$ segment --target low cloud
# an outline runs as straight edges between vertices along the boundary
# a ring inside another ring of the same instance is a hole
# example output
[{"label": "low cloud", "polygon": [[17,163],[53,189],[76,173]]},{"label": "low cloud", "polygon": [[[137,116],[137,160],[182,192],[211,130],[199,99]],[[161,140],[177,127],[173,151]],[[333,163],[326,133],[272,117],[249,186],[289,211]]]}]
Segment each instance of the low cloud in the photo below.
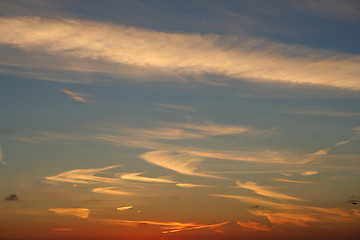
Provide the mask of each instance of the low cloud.
[{"label": "low cloud", "polygon": [[104,188],[96,188],[92,189],[92,192],[104,194],[115,195],[122,195],[126,196],[130,195],[134,195],[134,193],[124,191],[120,190],[117,190],[117,187],[106,187]]},{"label": "low cloud", "polygon": [[75,216],[81,218],[88,218],[90,211],[89,209],[85,208],[53,208],[51,209],[47,209],[50,211],[60,215],[69,216]]},{"label": "low cloud", "polygon": [[3,200],[7,201],[19,201],[19,199],[17,195],[16,194],[12,194],[10,195]]},{"label": "low cloud", "polygon": [[256,193],[260,195],[261,195],[273,198],[289,200],[302,200],[302,199],[294,197],[284,194],[274,192],[266,189],[265,187],[259,186],[254,182],[248,182],[242,183],[239,181],[236,182],[238,187],[247,189],[252,190]]}]

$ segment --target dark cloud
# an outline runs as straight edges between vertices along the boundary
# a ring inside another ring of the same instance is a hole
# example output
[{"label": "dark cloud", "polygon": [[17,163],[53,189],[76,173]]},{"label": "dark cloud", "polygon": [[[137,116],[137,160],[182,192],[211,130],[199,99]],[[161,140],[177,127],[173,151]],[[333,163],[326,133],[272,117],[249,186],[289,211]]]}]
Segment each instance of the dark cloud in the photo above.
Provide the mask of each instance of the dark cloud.
[{"label": "dark cloud", "polygon": [[10,195],[4,199],[6,200],[4,201],[19,201],[19,199],[17,195],[16,194],[12,194]]}]

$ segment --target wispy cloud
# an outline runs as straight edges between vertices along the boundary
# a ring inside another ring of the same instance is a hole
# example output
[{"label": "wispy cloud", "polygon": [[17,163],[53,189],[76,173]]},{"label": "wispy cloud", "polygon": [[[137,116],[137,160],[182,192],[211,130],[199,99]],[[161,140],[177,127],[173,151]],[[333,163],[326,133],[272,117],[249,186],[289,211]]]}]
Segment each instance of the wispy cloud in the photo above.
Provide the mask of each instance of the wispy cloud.
[{"label": "wispy cloud", "polygon": [[247,189],[251,190],[260,195],[261,195],[273,198],[291,200],[302,200],[302,199],[294,197],[284,194],[274,192],[266,189],[265,187],[259,186],[254,182],[247,182],[243,183],[239,181],[236,182],[238,187]]},{"label": "wispy cloud", "polygon": [[206,229],[212,229],[220,227],[228,223],[229,222],[225,222],[214,224],[206,224],[192,223],[170,222],[163,222],[155,221],[141,220],[135,221],[137,220],[124,220],[104,219],[98,219],[98,221],[104,222],[113,225],[121,225],[139,227],[145,225],[152,225],[161,226],[162,229],[164,229],[163,233],[172,233],[189,230]]},{"label": "wispy cloud", "polygon": [[128,174],[124,174],[120,175],[120,178],[125,180],[129,180],[145,182],[163,183],[174,183],[174,181],[168,179],[162,178],[154,178],[139,176],[143,173],[126,173]]},{"label": "wispy cloud", "polygon": [[133,206],[127,206],[123,207],[118,207],[117,210],[119,211],[123,211],[128,210],[133,208]]},{"label": "wispy cloud", "polygon": [[89,98],[89,95],[77,92],[72,91],[65,89],[60,90],[65,93],[71,97],[73,99],[77,101],[85,103],[89,103],[90,102],[88,98]]},{"label": "wispy cloud", "polygon": [[281,178],[273,178],[272,180],[281,182],[296,183],[312,184],[314,184],[318,182],[306,181],[302,181],[292,180]]},{"label": "wispy cloud", "polygon": [[175,185],[183,188],[190,188],[205,187],[213,187],[215,186],[201,185],[197,184],[185,183],[178,183]]},{"label": "wispy cloud", "polygon": [[319,115],[330,116],[347,117],[356,116],[360,116],[360,112],[351,112],[335,111],[317,110],[285,110],[281,112],[293,114],[308,115]]},{"label": "wispy cloud", "polygon": [[50,209],[47,209],[50,211],[60,215],[73,216],[75,216],[81,218],[88,218],[88,216],[90,212],[90,210],[86,208],[54,208]]},{"label": "wispy cloud", "polygon": [[265,231],[269,231],[272,229],[268,226],[260,223],[249,221],[246,222],[242,221],[237,221],[237,224],[243,227],[256,230]]},{"label": "wispy cloud", "polygon": [[201,158],[197,158],[183,153],[179,153],[167,151],[153,151],[147,152],[139,156],[139,157],[150,163],[172,170],[182,174],[203,177],[215,177],[210,175],[202,173],[197,172],[197,166],[202,160]]},{"label": "wispy cloud", "polygon": [[194,107],[182,105],[167,104],[157,103],[155,105],[160,107],[173,109],[177,110],[181,110],[186,111],[193,112],[195,111]]},{"label": "wispy cloud", "polygon": [[173,72],[180,74],[203,74],[208,73],[217,74],[236,79],[254,79],[267,82],[272,81],[298,83],[320,84],[326,86],[345,88],[359,90],[360,86],[358,79],[360,72],[358,65],[360,60],[359,56],[329,51],[316,50],[296,45],[283,44],[244,36],[240,39],[228,38],[213,34],[209,35],[170,33],[159,32],[138,28],[71,19],[54,20],[35,17],[9,17],[0,19],[0,43],[27,51],[33,51],[44,52],[51,55],[69,57],[80,59],[93,59],[123,66],[127,66],[145,69],[156,69],[160,72],[166,73]]},{"label": "wispy cloud", "polygon": [[62,182],[75,183],[90,184],[102,182],[103,183],[118,183],[122,182],[121,180],[117,178],[113,178],[94,176],[95,174],[100,173],[109,169],[116,168],[114,167],[119,167],[119,165],[113,165],[115,166],[111,166],[103,168],[81,169],[72,170],[61,173],[57,175],[46,177],[45,179],[51,182]]},{"label": "wispy cloud", "polygon": [[360,5],[358,1],[354,0],[301,0],[293,3],[300,9],[316,15],[324,16],[344,20],[355,20],[360,18]]},{"label": "wispy cloud", "polygon": [[96,188],[92,189],[92,192],[104,194],[115,195],[123,195],[125,196],[130,195],[134,195],[134,193],[120,190],[119,191],[117,187],[106,187],[104,188]]},{"label": "wispy cloud", "polygon": [[4,165],[8,164],[2,159],[4,159],[4,155],[2,151],[2,147],[0,144],[0,164]]}]

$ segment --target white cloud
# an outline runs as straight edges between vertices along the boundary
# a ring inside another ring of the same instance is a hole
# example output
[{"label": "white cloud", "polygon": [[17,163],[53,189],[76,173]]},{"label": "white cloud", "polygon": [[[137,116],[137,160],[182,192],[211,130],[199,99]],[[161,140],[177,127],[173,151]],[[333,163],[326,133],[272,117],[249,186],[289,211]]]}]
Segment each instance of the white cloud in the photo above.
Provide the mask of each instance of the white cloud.
[{"label": "white cloud", "polygon": [[360,56],[322,50],[316,50],[296,45],[290,45],[246,37],[241,39],[227,38],[213,34],[206,35],[192,34],[167,33],[131,27],[70,19],[55,20],[32,17],[10,17],[0,19],[0,43],[30,52],[40,52],[59,57],[69,57],[82,60],[89,60],[102,61],[121,66],[127,66],[144,69],[155,69],[166,74],[193,74],[197,75],[208,73],[217,74],[236,79],[254,79],[269,82],[277,81],[282,82],[317,84],[327,86],[360,90],[360,85],[358,78],[360,71],[358,67],[360,60]]},{"label": "white cloud", "polygon": [[88,216],[90,212],[90,210],[86,208],[54,208],[52,209],[48,209],[48,210],[60,215],[73,216],[75,216],[81,218],[88,218]]}]

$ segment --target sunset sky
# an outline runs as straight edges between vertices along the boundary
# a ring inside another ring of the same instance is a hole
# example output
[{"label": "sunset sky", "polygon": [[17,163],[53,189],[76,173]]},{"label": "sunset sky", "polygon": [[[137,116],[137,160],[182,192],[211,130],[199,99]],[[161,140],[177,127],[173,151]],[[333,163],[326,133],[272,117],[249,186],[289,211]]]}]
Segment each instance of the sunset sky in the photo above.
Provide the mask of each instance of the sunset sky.
[{"label": "sunset sky", "polygon": [[147,240],[328,239],[358,239],[360,231],[360,2],[356,0],[227,0],[125,0],[87,1],[0,0],[0,240],[55,239]]}]

